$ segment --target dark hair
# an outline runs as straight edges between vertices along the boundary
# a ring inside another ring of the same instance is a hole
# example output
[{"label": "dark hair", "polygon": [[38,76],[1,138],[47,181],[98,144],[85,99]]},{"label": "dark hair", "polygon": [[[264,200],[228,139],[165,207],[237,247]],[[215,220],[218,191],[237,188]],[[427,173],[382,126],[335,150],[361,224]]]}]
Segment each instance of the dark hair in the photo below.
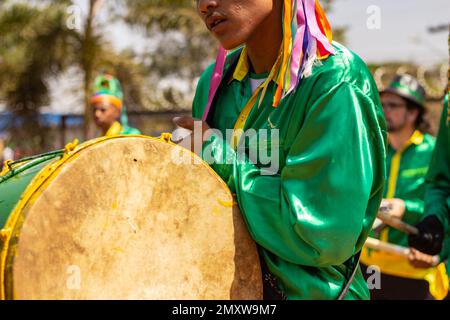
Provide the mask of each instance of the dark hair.
[{"label": "dark hair", "polygon": [[429,129],[429,125],[425,118],[426,109],[424,107],[413,101],[408,99],[404,99],[408,110],[412,110],[416,109],[419,111],[415,122],[415,128],[423,132],[427,132]]}]

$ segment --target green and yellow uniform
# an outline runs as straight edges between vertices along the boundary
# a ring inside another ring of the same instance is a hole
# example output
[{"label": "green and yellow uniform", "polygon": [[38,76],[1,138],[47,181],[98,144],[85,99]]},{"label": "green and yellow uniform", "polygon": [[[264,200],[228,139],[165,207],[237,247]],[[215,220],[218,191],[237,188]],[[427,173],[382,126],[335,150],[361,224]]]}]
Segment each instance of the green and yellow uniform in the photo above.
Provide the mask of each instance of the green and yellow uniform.
[{"label": "green and yellow uniform", "polygon": [[445,98],[443,111],[440,123],[440,128],[436,142],[436,146],[431,163],[427,179],[427,188],[425,202],[425,208],[427,215],[436,215],[443,225],[446,232],[447,238],[444,244],[442,252],[440,254],[441,258],[447,260],[447,272],[450,272],[450,264],[448,261],[450,254],[450,230],[449,226],[450,214],[450,129],[449,94]]},{"label": "green and yellow uniform", "polygon": [[444,227],[445,231],[449,231],[450,211],[450,124],[449,101],[449,95],[447,95],[445,99],[443,112],[440,123],[440,128],[436,142],[436,146],[430,166],[429,173],[427,179],[427,189],[425,202],[425,206],[427,215],[436,215]]},{"label": "green and yellow uniform", "polygon": [[141,131],[128,125],[128,118],[125,106],[123,102],[123,91],[119,80],[110,75],[107,74],[96,77],[94,83],[94,93],[91,98],[91,104],[94,105],[98,102],[103,101],[107,102],[120,110],[121,113],[120,120],[113,123],[104,136],[125,135],[140,135]]},{"label": "green and yellow uniform", "polygon": [[120,122],[117,121],[112,124],[110,128],[106,133],[105,136],[124,135],[139,135],[141,134],[140,130],[137,129],[132,127],[127,126],[123,126]]},{"label": "green and yellow uniform", "polygon": [[[403,217],[403,221],[409,224],[417,224],[421,219],[424,213],[425,179],[433,152],[435,144],[435,138],[430,135],[415,131],[405,145],[398,150],[393,149],[389,143],[387,150],[387,168],[388,178],[384,190],[384,198],[389,199],[396,198],[404,200],[405,204],[405,212]],[[381,232],[379,238],[382,240],[405,247],[409,246],[406,234],[394,228],[386,227]]]},{"label": "green and yellow uniform", "polygon": [[[384,198],[389,199],[396,198],[404,200],[405,210],[402,220],[409,224],[414,225],[422,220],[424,213],[425,180],[435,145],[435,138],[416,130],[401,149],[395,150],[389,145],[387,151],[387,169],[388,177],[384,191]],[[361,257],[361,262],[368,266],[374,265],[379,267],[382,273],[393,276],[410,279],[425,280],[429,281],[431,294],[438,299],[444,298],[449,286],[443,282],[448,282],[444,263],[436,268],[424,269],[413,268],[405,257],[380,251],[376,251],[364,248]],[[384,227],[379,234],[372,232],[371,236],[380,240],[404,247],[408,247],[408,234],[390,227]],[[446,256],[440,259],[445,260]]]},{"label": "green and yellow uniform", "polygon": [[[259,246],[261,256],[272,274],[278,279],[280,288],[288,299],[336,299],[340,294],[356,264],[355,257],[365,242],[375,218],[381,201],[385,177],[385,151],[386,129],[377,89],[371,75],[363,61],[353,53],[339,44],[334,44],[335,54],[315,65],[311,76],[303,79],[295,91],[283,99],[278,107],[272,107],[272,99],[276,86],[275,80],[270,82],[267,93],[258,108],[255,104],[248,117],[244,129],[279,129],[279,139],[262,136],[260,131],[256,131],[257,135],[245,144],[244,162],[225,139],[227,129],[232,129],[252,94],[248,59],[244,52],[229,54],[225,67],[225,76],[219,89],[209,123],[211,127],[219,129],[223,136],[214,133],[203,146],[203,157],[216,160],[211,166],[227,183],[236,194],[238,202],[251,234]],[[211,75],[213,71],[212,65],[200,78],[193,105],[193,117],[201,118],[207,103]],[[249,161],[248,155],[256,148],[269,148],[274,147],[279,157],[279,167],[268,175],[266,166],[258,161]],[[369,291],[359,268],[346,299],[369,299]]]}]

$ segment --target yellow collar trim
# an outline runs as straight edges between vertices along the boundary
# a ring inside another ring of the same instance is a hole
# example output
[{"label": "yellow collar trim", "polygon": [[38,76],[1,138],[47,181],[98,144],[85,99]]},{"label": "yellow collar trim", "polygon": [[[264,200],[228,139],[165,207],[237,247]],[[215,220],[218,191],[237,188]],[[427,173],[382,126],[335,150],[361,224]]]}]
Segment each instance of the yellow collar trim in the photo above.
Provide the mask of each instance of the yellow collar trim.
[{"label": "yellow collar trim", "polygon": [[106,133],[105,136],[110,136],[119,135],[122,130],[122,127],[120,123],[116,121],[116,122],[113,123]]},{"label": "yellow collar trim", "polygon": [[242,81],[249,72],[250,68],[249,66],[247,53],[247,49],[248,48],[244,47],[240,55],[238,63],[235,70],[233,74],[233,79],[235,80]]},{"label": "yellow collar trim", "polygon": [[419,145],[423,143],[424,139],[424,135],[418,130],[416,130],[410,138],[409,140],[411,143],[412,144]]},{"label": "yellow collar trim", "polygon": [[[415,145],[419,145],[423,143],[424,139],[425,138],[423,133],[418,130],[415,130],[408,140],[405,142],[403,146],[401,146],[397,151],[396,149],[396,153],[403,153],[407,148],[413,144]],[[389,141],[389,136],[388,139]]]},{"label": "yellow collar trim", "polygon": [[[229,82],[230,83],[234,80],[238,80],[236,81],[242,82],[249,72],[250,71],[250,67],[248,59],[247,49],[248,48],[244,47],[241,53],[239,58],[238,63],[232,77]],[[281,82],[280,79],[276,80],[272,80],[275,81],[279,86]],[[276,63],[273,65],[275,66],[278,64]]]},{"label": "yellow collar trim", "polygon": [[398,176],[400,169],[401,159],[403,154],[405,150],[409,148],[412,144],[416,145],[420,145],[424,140],[424,135],[417,129],[411,136],[407,142],[398,150],[397,150],[395,154],[391,160],[391,168],[388,179],[388,187],[386,197],[389,199],[394,198],[395,194]]}]

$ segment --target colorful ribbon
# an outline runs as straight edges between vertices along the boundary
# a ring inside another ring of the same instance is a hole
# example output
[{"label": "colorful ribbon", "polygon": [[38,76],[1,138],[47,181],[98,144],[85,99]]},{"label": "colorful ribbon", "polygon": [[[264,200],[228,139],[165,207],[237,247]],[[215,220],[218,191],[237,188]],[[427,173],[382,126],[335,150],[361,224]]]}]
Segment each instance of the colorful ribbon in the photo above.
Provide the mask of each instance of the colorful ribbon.
[{"label": "colorful ribbon", "polygon": [[[316,59],[324,59],[335,52],[332,43],[332,31],[325,14],[318,0],[284,0],[283,17],[283,41],[281,49],[281,63],[274,65],[276,77],[276,81],[278,85],[273,101],[273,106],[277,107],[282,99],[293,91],[299,84],[302,78],[311,74],[313,64]],[[208,102],[204,113],[203,120],[205,121],[210,111],[212,103],[220,84],[223,74],[226,57],[226,51],[222,48],[220,48],[211,80]],[[260,101],[262,100],[266,90],[262,90]]]},{"label": "colorful ribbon", "polygon": [[216,94],[221,82],[226,59],[227,52],[224,48],[220,47],[217,59],[216,60],[215,67],[212,76],[210,84],[210,90],[207,104],[202,120],[206,121],[210,110],[212,105],[213,100]]}]

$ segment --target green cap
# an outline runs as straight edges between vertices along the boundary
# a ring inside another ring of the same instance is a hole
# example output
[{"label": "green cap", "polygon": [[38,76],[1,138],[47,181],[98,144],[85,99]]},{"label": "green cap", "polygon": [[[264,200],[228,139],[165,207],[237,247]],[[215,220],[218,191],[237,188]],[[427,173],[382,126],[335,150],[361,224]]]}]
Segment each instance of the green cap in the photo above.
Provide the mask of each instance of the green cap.
[{"label": "green cap", "polygon": [[[94,92],[103,92],[105,91],[123,101],[123,92],[122,87],[118,79],[109,74],[102,74],[95,78],[94,85]],[[128,118],[126,108],[124,104],[121,109],[121,116],[120,121],[123,127],[128,127]]]},{"label": "green cap", "polygon": [[424,88],[420,84],[417,79],[407,74],[399,75],[395,77],[393,81],[387,89],[382,92],[383,93],[387,92],[396,94],[400,96],[405,99],[409,100],[415,103],[424,109],[425,103],[425,98],[426,94]]},{"label": "green cap", "polygon": [[110,95],[112,95],[116,97],[121,100],[123,99],[123,92],[121,86],[121,85],[118,79],[108,74],[104,74],[99,76],[95,78],[94,85],[94,92],[96,93],[100,91],[108,91]]}]

